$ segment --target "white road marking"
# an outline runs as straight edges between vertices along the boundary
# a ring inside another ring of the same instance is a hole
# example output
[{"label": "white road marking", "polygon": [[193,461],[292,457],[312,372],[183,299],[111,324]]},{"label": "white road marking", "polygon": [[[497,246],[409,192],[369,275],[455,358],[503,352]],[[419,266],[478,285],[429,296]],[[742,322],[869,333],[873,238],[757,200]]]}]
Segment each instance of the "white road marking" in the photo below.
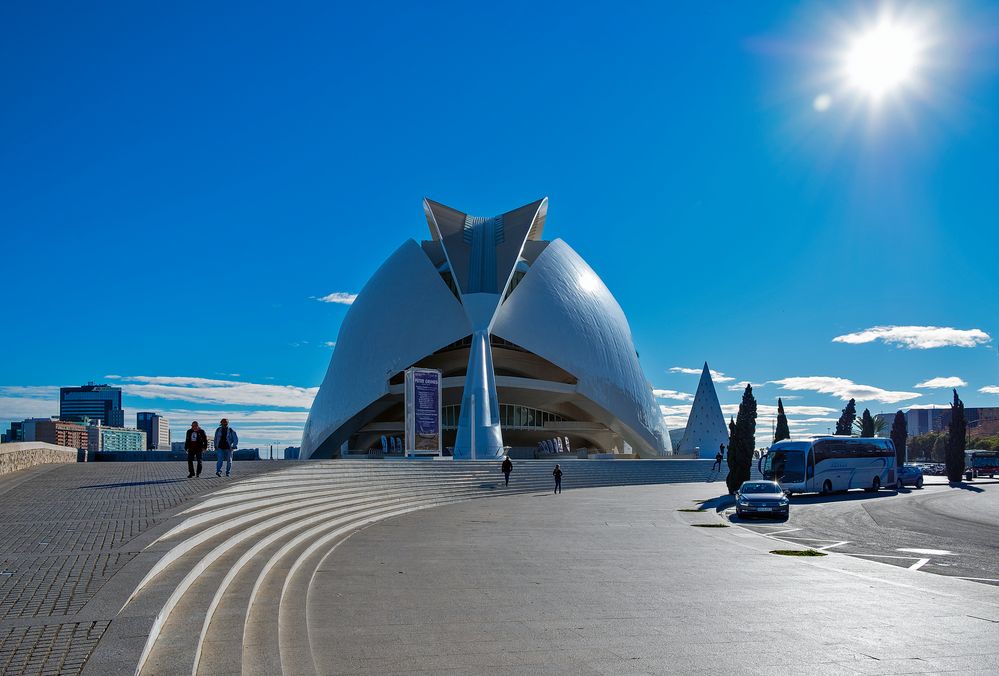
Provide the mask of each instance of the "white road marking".
[{"label": "white road marking", "polygon": [[801,528],[792,528],[788,529],[774,531],[770,531],[765,533],[766,535],[771,536],[790,532],[802,530]]},{"label": "white road marking", "polygon": [[952,551],[945,550],[927,549],[919,548],[899,548],[895,551],[908,552],[933,556],[940,556],[955,555]]},{"label": "white road marking", "polygon": [[930,559],[926,558],[922,558],[915,563],[909,566],[909,570],[917,570],[930,561]]},{"label": "white road marking", "polygon": [[999,579],[985,578],[974,577],[958,576],[949,576],[955,578],[975,581],[979,581],[994,582],[999,583]]},{"label": "white road marking", "polygon": [[847,541],[839,541],[841,542],[836,542],[832,544],[816,548],[820,551],[824,551],[836,547],[850,543]]}]

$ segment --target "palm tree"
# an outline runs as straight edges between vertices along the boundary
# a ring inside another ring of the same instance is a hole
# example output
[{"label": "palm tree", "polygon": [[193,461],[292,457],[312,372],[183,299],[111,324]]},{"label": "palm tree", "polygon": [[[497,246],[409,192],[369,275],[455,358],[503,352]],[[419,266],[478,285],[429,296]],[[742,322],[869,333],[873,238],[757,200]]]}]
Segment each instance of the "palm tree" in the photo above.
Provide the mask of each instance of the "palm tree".
[{"label": "palm tree", "polygon": [[[879,437],[886,436],[887,427],[885,418],[879,415],[873,417],[874,429],[874,436]],[[863,436],[863,419],[859,417],[854,420],[853,426],[854,436]]]}]

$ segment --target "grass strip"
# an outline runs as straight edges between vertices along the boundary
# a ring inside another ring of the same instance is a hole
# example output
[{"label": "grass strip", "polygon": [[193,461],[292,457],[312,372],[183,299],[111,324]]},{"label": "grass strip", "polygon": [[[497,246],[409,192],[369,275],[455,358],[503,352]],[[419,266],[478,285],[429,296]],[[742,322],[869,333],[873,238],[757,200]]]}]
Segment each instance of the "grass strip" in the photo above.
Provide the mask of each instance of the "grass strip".
[{"label": "grass strip", "polygon": [[804,550],[773,550],[769,553],[786,556],[798,556],[807,557],[826,556],[826,552],[821,552],[811,549]]},{"label": "grass strip", "polygon": [[729,527],[728,524],[716,523],[711,523],[707,524],[690,524],[695,527],[712,528],[725,528]]},{"label": "grass strip", "polygon": [[703,513],[705,510],[698,508],[681,508],[676,511],[682,512],[695,513]]}]

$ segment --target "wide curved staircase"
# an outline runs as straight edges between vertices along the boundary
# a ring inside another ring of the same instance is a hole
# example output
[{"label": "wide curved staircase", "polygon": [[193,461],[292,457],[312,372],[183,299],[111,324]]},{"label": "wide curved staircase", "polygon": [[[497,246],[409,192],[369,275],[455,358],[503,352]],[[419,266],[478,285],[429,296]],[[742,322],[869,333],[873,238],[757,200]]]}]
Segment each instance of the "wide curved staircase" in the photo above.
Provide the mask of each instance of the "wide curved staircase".
[{"label": "wide curved staircase", "polygon": [[[553,461],[516,462],[510,486],[504,488],[499,463],[446,461],[379,462],[357,461],[313,461],[239,482],[215,492],[181,514],[186,518],[153,543],[164,552],[136,587],[126,603],[159,608],[135,672],[139,674],[315,674],[307,617],[307,603],[312,577],[324,558],[353,532],[382,520],[429,507],[473,499],[551,490]],[[563,462],[565,490],[587,487],[705,481],[711,461],[660,460],[574,461]]]}]

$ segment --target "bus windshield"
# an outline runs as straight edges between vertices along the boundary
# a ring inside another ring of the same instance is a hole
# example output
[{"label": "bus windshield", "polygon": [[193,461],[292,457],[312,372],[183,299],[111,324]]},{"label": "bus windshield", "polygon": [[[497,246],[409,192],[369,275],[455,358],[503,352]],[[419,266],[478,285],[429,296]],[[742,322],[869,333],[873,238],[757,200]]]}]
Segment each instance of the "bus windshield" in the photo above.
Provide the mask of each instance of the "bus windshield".
[{"label": "bus windshield", "polygon": [[761,467],[762,474],[769,480],[791,483],[801,482],[805,481],[805,459],[804,452],[799,450],[775,450],[764,456]]}]

